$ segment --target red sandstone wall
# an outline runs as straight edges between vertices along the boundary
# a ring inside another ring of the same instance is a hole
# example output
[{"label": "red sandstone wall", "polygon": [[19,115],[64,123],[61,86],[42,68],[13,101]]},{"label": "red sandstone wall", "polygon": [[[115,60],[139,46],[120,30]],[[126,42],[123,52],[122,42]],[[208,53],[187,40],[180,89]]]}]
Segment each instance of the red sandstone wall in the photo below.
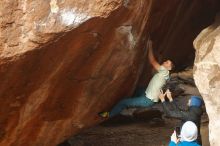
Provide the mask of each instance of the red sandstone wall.
[{"label": "red sandstone wall", "polygon": [[[185,1],[173,0],[166,1],[142,0],[132,0],[128,1],[108,0],[104,1],[98,0],[81,1],[69,0],[63,3],[55,0],[47,1],[16,1],[18,2],[2,0],[0,4],[2,20],[1,24],[0,60],[0,146],[53,146],[59,143],[71,135],[85,128],[101,122],[97,115],[98,112],[108,109],[118,100],[125,96],[131,95],[142,72],[143,67],[146,61],[146,49],[143,47],[147,39],[149,32],[151,32],[156,45],[169,46],[175,41],[169,40],[169,30],[177,33],[171,36],[183,43],[174,49],[181,49],[182,44],[188,43],[189,39],[185,40],[182,37],[176,38],[178,33],[184,31],[183,27],[192,21],[183,21],[183,17],[179,16],[174,17],[173,15],[187,11],[184,20],[192,16],[196,18],[200,16],[200,9],[203,10],[205,5],[200,6],[200,0],[189,1],[186,5]],[[176,31],[176,27],[181,21],[185,22]],[[158,50],[159,47],[154,47]]]}]

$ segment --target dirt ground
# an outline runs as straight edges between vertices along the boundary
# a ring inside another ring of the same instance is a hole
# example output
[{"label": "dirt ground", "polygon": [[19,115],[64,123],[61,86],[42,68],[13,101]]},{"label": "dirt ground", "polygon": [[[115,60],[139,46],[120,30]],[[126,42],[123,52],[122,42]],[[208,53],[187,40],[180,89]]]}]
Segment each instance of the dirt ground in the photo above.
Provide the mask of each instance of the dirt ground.
[{"label": "dirt ground", "polygon": [[[150,120],[142,119],[136,119],[123,117],[121,116],[103,123],[103,124],[97,126],[93,128],[87,130],[75,136],[68,141],[73,146],[167,146],[169,142],[170,138],[175,126],[178,124],[178,120],[169,119],[161,120],[157,118],[154,118]],[[201,130],[202,135],[203,139],[203,146],[209,146],[208,137],[208,126],[207,128],[208,123],[206,121],[202,123]]]},{"label": "dirt ground", "polygon": [[[163,115],[163,109],[160,103],[157,103],[153,108],[143,109],[127,109],[121,113],[125,116],[118,116],[114,118],[104,122],[97,126],[86,130],[75,136],[74,136],[60,146],[167,146],[170,140],[170,137],[175,127],[179,125],[179,120],[165,118]],[[191,95],[199,95],[199,92],[195,86],[192,76],[192,68],[183,72],[173,74],[168,84],[167,85],[169,89],[172,89],[173,96],[175,96],[174,100],[181,109],[186,109],[188,100]],[[201,124],[201,130],[203,146],[209,146],[208,135],[208,115],[204,112]],[[131,116],[134,112],[139,113]],[[202,108],[205,112],[205,107]]]}]

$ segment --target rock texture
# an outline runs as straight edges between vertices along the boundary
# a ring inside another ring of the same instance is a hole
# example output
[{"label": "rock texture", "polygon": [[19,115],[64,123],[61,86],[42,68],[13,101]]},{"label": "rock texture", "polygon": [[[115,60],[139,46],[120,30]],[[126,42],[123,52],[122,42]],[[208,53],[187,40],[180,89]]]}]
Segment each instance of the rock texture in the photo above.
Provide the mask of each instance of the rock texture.
[{"label": "rock texture", "polygon": [[105,0],[84,0],[78,1],[74,0],[58,1],[33,0],[29,1],[12,1],[5,0],[0,3],[1,11],[1,29],[0,86],[0,146],[54,146],[63,141],[68,137],[84,128],[101,122],[97,115],[97,113],[112,106],[119,98],[131,94],[143,66],[144,54],[146,54],[146,49],[142,48],[145,36],[144,34],[150,13],[152,1],[138,0],[139,1]]},{"label": "rock texture", "polygon": [[194,68],[194,78],[197,86],[204,99],[206,107],[210,122],[209,123],[210,145],[215,146],[220,145],[219,137],[220,133],[220,113],[219,115],[220,109],[220,18],[219,15],[216,19],[215,23],[202,31],[199,35],[194,42],[194,45],[196,49],[196,56]]},{"label": "rock texture", "polygon": [[2,35],[1,38],[0,47],[1,57],[8,57],[21,54],[33,49],[34,48],[42,47],[42,44],[44,44],[55,37],[58,37],[57,34],[61,35],[61,33],[77,27],[78,26],[87,20],[96,17],[106,18],[113,11],[123,4],[123,0],[110,0],[106,1],[98,0],[83,0],[79,1],[75,0],[52,0],[48,1],[42,0],[30,0],[32,1],[24,0],[19,0],[15,1],[11,0],[3,0],[0,2],[1,8],[1,33],[6,35]]},{"label": "rock texture", "polygon": [[[133,91],[141,74],[146,58],[146,49],[143,47],[150,32],[156,44],[160,44],[163,40],[161,47],[166,45],[169,41],[167,48],[176,41],[178,35],[172,35],[172,40],[168,34],[172,32],[187,34],[194,34],[199,30],[195,29],[183,29],[186,25],[190,27],[201,27],[208,22],[215,11],[216,1],[205,0],[201,2],[200,0],[169,0],[165,1],[143,0],[50,0],[1,0],[0,5],[0,89],[0,146],[53,146],[59,143],[71,135],[78,132],[83,129],[102,121],[96,116],[98,112],[108,109],[118,100],[124,96],[130,95]],[[178,37],[182,44],[186,44],[190,43],[190,39],[182,39],[185,37]],[[198,17],[200,21],[191,22],[191,20]],[[180,56],[185,59],[189,52]],[[159,58],[166,57],[166,54],[161,54]],[[181,21],[185,22],[181,26],[177,27]],[[207,17],[201,17],[207,11]],[[177,17],[173,17],[177,14],[182,14]],[[180,45],[178,51],[184,45]],[[161,48],[156,45],[155,48]]]}]

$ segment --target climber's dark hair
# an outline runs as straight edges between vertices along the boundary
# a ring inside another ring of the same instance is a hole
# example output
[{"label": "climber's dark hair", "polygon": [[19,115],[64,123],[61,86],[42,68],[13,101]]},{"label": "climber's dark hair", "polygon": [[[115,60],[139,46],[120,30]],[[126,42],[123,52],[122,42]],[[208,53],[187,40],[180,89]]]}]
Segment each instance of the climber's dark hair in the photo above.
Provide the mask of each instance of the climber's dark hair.
[{"label": "climber's dark hair", "polygon": [[161,61],[164,62],[168,60],[171,62],[172,70],[171,68],[172,72],[175,68],[175,64],[173,60],[168,58],[165,58]]},{"label": "climber's dark hair", "polygon": [[172,69],[173,71],[175,68],[175,62],[174,64],[173,60],[169,59],[171,61]]}]

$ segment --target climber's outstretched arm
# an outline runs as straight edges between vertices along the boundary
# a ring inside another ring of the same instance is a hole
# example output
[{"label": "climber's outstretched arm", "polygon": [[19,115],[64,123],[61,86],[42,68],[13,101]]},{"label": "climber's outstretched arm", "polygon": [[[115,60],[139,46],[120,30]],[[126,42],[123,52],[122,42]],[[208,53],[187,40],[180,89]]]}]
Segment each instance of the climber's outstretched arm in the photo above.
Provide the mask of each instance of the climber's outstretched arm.
[{"label": "climber's outstretched arm", "polygon": [[153,47],[152,42],[151,40],[148,40],[147,46],[148,52],[148,58],[152,66],[157,70],[159,70],[160,66],[160,65],[156,59],[155,58],[153,53],[153,49],[152,45]]}]

